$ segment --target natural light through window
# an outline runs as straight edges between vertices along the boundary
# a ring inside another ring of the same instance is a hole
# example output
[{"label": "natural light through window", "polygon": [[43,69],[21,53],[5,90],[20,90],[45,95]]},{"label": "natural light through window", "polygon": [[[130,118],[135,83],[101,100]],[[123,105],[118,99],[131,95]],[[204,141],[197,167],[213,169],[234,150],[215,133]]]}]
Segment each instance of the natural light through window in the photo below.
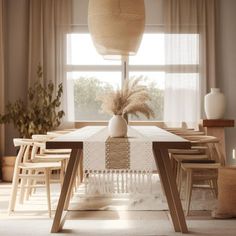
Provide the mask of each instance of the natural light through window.
[{"label": "natural light through window", "polygon": [[[68,120],[75,121],[97,121],[108,120],[110,116],[101,112],[101,103],[95,99],[101,94],[111,89],[115,89],[121,86],[124,80],[124,75],[128,78],[139,77],[143,77],[143,83],[148,87],[152,101],[149,103],[154,110],[155,116],[154,120],[163,120],[165,91],[166,84],[165,80],[169,65],[174,66],[179,65],[186,66],[186,77],[196,77],[196,68],[190,66],[199,64],[199,40],[197,34],[170,35],[161,33],[144,33],[142,42],[137,55],[129,57],[129,60],[125,62],[118,60],[106,60],[100,55],[96,51],[89,33],[73,33],[67,35],[66,60],[66,75],[68,114]],[[175,57],[168,58],[165,44],[171,38],[173,42],[173,50],[176,50]],[[186,46],[186,39],[191,47],[191,53]],[[189,55],[191,60],[185,60],[184,53]],[[174,75],[178,73],[178,70],[170,72]],[[146,120],[142,115],[138,120]],[[137,120],[137,117],[130,117],[131,120]],[[175,42],[178,43],[179,46],[175,48]]]},{"label": "natural light through window", "polygon": [[164,34],[144,34],[140,47],[137,54],[135,56],[131,56],[129,59],[130,65],[164,65],[165,63],[165,58],[164,39]]},{"label": "natural light through window", "polygon": [[119,65],[121,62],[117,60],[104,60],[102,56],[97,53],[95,49],[90,35],[88,34],[69,34],[67,38],[67,64],[70,65]]}]

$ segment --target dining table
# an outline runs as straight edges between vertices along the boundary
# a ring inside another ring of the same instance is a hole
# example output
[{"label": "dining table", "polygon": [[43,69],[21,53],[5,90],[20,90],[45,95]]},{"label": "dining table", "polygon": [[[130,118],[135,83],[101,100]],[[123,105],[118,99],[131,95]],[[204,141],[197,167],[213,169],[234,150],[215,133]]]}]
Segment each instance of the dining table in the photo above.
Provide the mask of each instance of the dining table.
[{"label": "dining table", "polygon": [[[191,145],[189,141],[184,139],[181,137],[156,126],[132,126],[130,129],[134,130],[142,136],[142,142],[150,142],[153,153],[153,155],[160,179],[168,205],[169,210],[175,233],[176,232],[188,233],[188,229],[179,194],[177,189],[176,180],[172,168],[168,150],[171,149],[190,149]],[[66,215],[68,211],[72,192],[77,173],[78,168],[82,161],[82,158],[84,145],[91,135],[91,130],[93,130],[92,135],[95,135],[97,131],[103,129],[109,138],[108,128],[99,126],[87,126],[65,134],[63,134],[46,142],[46,149],[72,149],[66,170],[63,183],[61,190],[59,199],[50,233],[56,233],[62,231],[66,219]],[[126,136],[129,137],[129,130]],[[135,141],[135,136],[131,138]]]}]

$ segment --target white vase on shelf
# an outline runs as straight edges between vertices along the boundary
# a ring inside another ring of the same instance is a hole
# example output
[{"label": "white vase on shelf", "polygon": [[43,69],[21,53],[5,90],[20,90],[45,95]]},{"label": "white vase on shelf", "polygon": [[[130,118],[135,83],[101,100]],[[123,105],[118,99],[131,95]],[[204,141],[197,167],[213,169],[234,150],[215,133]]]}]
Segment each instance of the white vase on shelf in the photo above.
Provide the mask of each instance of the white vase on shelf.
[{"label": "white vase on shelf", "polygon": [[120,115],[113,115],[113,117],[109,120],[108,129],[110,137],[125,137],[127,134],[127,123],[125,119]]},{"label": "white vase on shelf", "polygon": [[222,119],[224,116],[225,108],[226,106],[225,97],[223,93],[221,93],[219,88],[211,88],[211,92],[206,95],[205,94],[204,103],[204,107],[207,118],[208,119]]}]

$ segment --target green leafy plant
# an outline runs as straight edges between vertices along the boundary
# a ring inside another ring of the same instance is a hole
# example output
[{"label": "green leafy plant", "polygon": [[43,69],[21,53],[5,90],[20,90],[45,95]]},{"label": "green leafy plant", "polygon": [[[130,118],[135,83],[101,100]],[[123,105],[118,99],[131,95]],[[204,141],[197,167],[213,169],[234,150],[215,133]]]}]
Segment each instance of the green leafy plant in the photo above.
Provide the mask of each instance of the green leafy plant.
[{"label": "green leafy plant", "polygon": [[54,96],[54,84],[50,81],[45,87],[43,84],[43,75],[42,68],[39,66],[37,73],[38,79],[28,90],[28,101],[27,106],[20,98],[14,103],[9,103],[6,107],[6,113],[3,115],[0,114],[0,124],[7,123],[13,123],[14,126],[18,131],[21,137],[30,138],[34,134],[43,134],[58,127],[61,119],[64,115],[64,111],[59,109],[61,103],[60,101],[63,91],[62,84],[59,84],[58,89]]}]

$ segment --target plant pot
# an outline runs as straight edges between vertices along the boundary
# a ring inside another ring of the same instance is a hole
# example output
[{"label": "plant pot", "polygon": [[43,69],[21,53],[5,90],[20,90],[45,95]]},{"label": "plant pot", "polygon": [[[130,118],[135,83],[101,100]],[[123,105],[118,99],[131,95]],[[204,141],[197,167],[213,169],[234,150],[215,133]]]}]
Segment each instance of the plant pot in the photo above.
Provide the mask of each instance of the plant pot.
[{"label": "plant pot", "polygon": [[2,158],[2,180],[5,182],[12,182],[14,170],[15,163],[16,157],[14,156],[6,156]]},{"label": "plant pot", "polygon": [[205,96],[204,103],[205,112],[207,117],[207,119],[220,119],[224,117],[225,107],[225,97],[223,93],[221,93],[219,88],[211,88],[211,92]]},{"label": "plant pot", "polygon": [[127,123],[125,119],[120,115],[113,115],[113,116],[110,120],[108,126],[108,130],[110,137],[115,137],[113,138],[119,137],[123,137],[127,136]]}]

